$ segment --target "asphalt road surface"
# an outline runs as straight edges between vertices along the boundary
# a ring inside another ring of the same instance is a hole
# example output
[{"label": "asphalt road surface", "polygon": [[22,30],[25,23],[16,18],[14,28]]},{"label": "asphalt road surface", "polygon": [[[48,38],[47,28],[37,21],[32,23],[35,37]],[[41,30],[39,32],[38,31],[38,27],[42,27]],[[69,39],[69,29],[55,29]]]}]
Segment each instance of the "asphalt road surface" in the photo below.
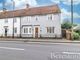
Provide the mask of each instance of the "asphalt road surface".
[{"label": "asphalt road surface", "polygon": [[55,43],[51,44],[50,43],[48,44],[49,43],[44,44],[46,43],[40,44],[33,44],[29,43],[31,44],[27,43],[29,44],[25,43],[21,43],[9,42],[0,42],[0,60],[80,60],[80,44],[65,43]]}]

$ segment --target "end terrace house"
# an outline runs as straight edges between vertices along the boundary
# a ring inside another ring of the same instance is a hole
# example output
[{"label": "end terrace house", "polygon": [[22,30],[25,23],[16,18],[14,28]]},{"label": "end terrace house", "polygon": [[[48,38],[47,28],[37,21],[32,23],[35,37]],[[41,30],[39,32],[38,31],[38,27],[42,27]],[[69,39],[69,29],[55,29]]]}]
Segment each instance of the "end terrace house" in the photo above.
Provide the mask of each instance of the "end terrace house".
[{"label": "end terrace house", "polygon": [[8,11],[0,12],[0,36],[3,37],[19,37],[34,38],[53,38],[57,37],[60,38],[61,36],[61,25],[60,21],[61,17],[61,12],[59,7],[57,6],[59,5],[53,5],[49,6],[37,7],[31,7],[33,8],[28,7],[24,9],[12,11]]}]

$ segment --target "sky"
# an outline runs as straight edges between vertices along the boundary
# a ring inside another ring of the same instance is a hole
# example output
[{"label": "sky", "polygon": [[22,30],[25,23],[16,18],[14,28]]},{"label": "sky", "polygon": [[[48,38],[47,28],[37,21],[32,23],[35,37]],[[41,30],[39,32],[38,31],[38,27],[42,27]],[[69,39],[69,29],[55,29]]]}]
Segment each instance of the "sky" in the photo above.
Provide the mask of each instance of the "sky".
[{"label": "sky", "polygon": [[[61,14],[61,22],[68,20],[71,21],[71,0],[14,0],[15,4],[15,9],[21,9],[26,8],[26,4],[28,4],[32,7],[44,6],[49,5],[53,5],[58,4],[59,8],[60,6]],[[80,0],[73,0],[73,11],[74,11],[73,15],[74,19],[73,22],[77,24],[80,24]],[[0,11],[2,11],[3,7],[3,2],[5,2],[5,6],[7,10],[12,10],[13,4],[11,1],[12,0],[0,0]]]}]

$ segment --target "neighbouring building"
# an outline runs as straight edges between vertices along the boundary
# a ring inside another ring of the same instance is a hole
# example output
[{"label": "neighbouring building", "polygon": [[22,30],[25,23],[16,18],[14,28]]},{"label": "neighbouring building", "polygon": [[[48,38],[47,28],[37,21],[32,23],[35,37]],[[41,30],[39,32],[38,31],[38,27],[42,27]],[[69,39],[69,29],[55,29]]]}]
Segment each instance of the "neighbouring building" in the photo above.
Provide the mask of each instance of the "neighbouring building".
[{"label": "neighbouring building", "polygon": [[3,37],[26,37],[41,38],[56,38],[54,37],[60,38],[61,36],[61,12],[59,7],[57,6],[59,5],[53,5],[49,6],[37,7],[29,8],[29,5],[27,8],[19,10],[12,11],[8,11],[0,12],[0,36]]}]

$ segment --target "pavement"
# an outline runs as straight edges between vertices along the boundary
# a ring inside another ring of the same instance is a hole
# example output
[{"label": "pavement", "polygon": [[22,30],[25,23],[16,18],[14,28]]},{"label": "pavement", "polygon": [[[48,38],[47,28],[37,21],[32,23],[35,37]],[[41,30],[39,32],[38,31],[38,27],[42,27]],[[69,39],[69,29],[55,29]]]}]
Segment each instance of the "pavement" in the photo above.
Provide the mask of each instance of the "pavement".
[{"label": "pavement", "polygon": [[71,41],[73,40],[60,39],[33,39],[21,38],[0,38],[0,41],[11,41],[24,42],[37,43],[41,42],[50,43],[80,43],[80,40],[75,40]]}]

